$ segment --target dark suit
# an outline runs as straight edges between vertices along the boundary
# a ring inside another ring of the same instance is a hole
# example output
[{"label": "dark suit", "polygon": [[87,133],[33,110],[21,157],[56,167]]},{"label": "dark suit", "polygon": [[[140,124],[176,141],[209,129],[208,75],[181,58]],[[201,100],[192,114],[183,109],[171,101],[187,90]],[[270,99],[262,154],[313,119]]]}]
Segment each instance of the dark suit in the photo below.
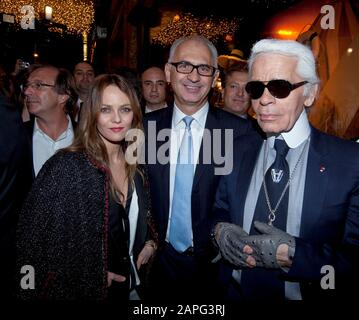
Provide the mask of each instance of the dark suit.
[{"label": "dark suit", "polygon": [[[334,293],[338,294],[345,284],[353,283],[355,278],[349,278],[356,272],[354,266],[358,263],[359,233],[359,145],[333,137],[311,128],[311,136],[305,180],[304,195],[299,238],[296,238],[296,248],[292,266],[288,273],[282,272],[283,279],[289,281],[299,281],[301,285],[302,299],[326,297]],[[231,174],[222,178],[216,196],[215,209],[216,221],[228,221],[243,226],[244,207],[252,175],[263,140],[257,133],[241,138],[235,142],[234,169]],[[336,273],[336,283],[338,291],[321,289],[319,283],[323,275],[320,271],[323,265],[333,265]],[[224,286],[228,286],[231,276],[232,269],[222,268],[222,279]]]},{"label": "dark suit", "polygon": [[[213,293],[206,289],[209,285],[209,281],[213,267],[210,263],[210,244],[209,237],[211,222],[211,211],[220,176],[214,173],[216,167],[222,167],[214,163],[213,156],[210,164],[203,164],[203,142],[199,154],[199,163],[196,167],[193,183],[191,204],[192,208],[193,253],[179,254],[165,241],[170,207],[170,196],[169,192],[170,178],[170,164],[159,164],[157,157],[155,164],[148,163],[149,178],[153,207],[153,215],[158,229],[161,248],[159,252],[156,266],[158,279],[154,287],[162,295],[162,299],[174,300],[179,299],[201,299],[206,294],[213,297]],[[233,129],[234,137],[244,134],[250,130],[248,122],[217,108],[210,107],[208,113],[205,125],[206,129],[222,129],[221,139],[222,155],[224,154],[224,138],[223,129]],[[173,107],[169,107],[145,115],[145,129],[147,133],[149,121],[156,121],[156,133],[163,129],[171,129]],[[157,141],[154,146],[146,137],[146,152],[150,148],[158,149],[167,141]],[[233,150],[227,150],[231,154]]]},{"label": "dark suit", "polygon": [[10,104],[4,96],[0,95],[0,262],[0,297],[10,297],[10,278],[11,280],[15,259],[14,255],[15,249],[15,231],[18,215],[18,211],[26,195],[31,183],[31,168],[28,166],[29,162],[29,147],[25,132],[20,115],[14,106]]}]

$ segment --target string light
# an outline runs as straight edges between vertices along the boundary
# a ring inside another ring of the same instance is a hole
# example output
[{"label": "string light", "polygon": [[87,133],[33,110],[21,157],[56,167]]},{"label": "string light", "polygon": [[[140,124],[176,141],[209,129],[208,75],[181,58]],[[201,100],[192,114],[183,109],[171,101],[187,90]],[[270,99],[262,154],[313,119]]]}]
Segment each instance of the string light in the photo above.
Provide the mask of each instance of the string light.
[{"label": "string light", "polygon": [[14,14],[17,23],[20,23],[23,16],[21,13],[22,6],[29,5],[34,7],[36,18],[40,20],[43,16],[45,6],[49,6],[53,8],[52,15],[52,21],[56,23],[66,25],[68,31],[72,33],[82,34],[84,32],[89,33],[89,32],[94,20],[94,7],[93,0],[0,0],[0,12],[4,12],[8,14]]},{"label": "string light", "polygon": [[234,33],[239,27],[239,18],[227,19],[216,19],[212,17],[200,18],[194,16],[194,14],[186,13],[181,16],[176,15],[171,21],[154,36],[152,38],[152,42],[164,46],[164,47],[169,46],[177,39],[184,36],[188,36],[192,34],[199,34],[207,38],[213,42],[215,42],[224,35]]},{"label": "string light", "polygon": [[88,48],[87,33],[85,32],[84,31],[82,35],[83,43],[83,60],[86,61],[88,60]]}]

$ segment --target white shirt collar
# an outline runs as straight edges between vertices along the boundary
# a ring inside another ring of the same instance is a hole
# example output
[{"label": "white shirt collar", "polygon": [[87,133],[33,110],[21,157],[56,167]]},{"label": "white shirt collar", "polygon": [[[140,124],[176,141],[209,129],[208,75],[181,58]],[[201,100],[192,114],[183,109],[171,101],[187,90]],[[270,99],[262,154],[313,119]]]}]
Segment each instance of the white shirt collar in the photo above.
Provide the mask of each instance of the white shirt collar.
[{"label": "white shirt collar", "polygon": [[159,108],[155,109],[153,109],[149,108],[146,104],[145,109],[145,113],[149,113],[154,111],[168,107],[167,103],[164,104],[164,105]]},{"label": "white shirt collar", "polygon": [[[304,109],[291,130],[287,132],[282,132],[280,136],[280,137],[284,139],[287,145],[291,148],[295,148],[299,146],[301,144],[310,136],[311,130],[307,115],[306,110]],[[275,136],[272,136],[268,138],[270,144],[270,147],[273,148],[274,144]]]},{"label": "white shirt collar", "polygon": [[[200,108],[197,112],[190,116],[194,118],[194,119],[196,123],[197,124],[202,128],[204,128],[209,108],[209,104],[210,103],[206,102],[203,107]],[[174,106],[172,120],[172,125],[173,127],[177,127],[181,122],[184,117],[188,116],[179,109],[175,103],[174,102]]]},{"label": "white shirt collar", "polygon": [[[68,125],[66,130],[61,134],[57,140],[59,140],[67,136],[67,132],[73,132],[73,128],[71,119],[67,113],[66,115],[67,120],[68,118]],[[47,134],[38,126],[37,122],[37,118],[35,116],[34,123],[34,128],[33,132],[35,135],[35,132],[39,132],[47,136]]]}]

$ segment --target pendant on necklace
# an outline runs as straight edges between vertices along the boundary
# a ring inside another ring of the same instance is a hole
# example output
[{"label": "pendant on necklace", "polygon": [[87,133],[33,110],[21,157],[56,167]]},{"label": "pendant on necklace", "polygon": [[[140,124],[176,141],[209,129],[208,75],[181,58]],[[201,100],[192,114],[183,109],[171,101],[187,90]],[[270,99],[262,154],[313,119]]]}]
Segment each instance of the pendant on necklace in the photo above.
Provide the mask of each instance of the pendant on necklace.
[{"label": "pendant on necklace", "polygon": [[268,224],[269,226],[273,226],[273,224],[272,224],[276,217],[274,212],[272,210],[268,216]]}]

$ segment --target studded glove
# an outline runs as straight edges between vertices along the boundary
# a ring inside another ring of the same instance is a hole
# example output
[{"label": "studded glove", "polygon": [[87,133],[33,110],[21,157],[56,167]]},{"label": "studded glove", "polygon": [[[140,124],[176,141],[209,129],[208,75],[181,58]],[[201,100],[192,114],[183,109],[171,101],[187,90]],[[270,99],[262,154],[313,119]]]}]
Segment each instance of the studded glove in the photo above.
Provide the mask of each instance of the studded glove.
[{"label": "studded glove", "polygon": [[256,267],[261,267],[269,269],[275,269],[280,267],[277,261],[276,254],[279,245],[283,244],[287,244],[291,249],[295,249],[295,238],[287,233],[279,229],[262,222],[256,221],[255,220],[254,225],[257,230],[262,235],[254,235],[242,237],[241,240],[244,245],[249,245],[253,249],[253,253],[251,255],[256,261]]},{"label": "studded glove", "polygon": [[216,240],[222,258],[237,267],[247,267],[246,261],[248,254],[243,253],[243,249],[246,244],[242,240],[243,237],[248,237],[248,233],[243,230],[242,228],[237,225],[229,223],[219,223],[217,228],[217,232],[219,235],[218,240]]}]

